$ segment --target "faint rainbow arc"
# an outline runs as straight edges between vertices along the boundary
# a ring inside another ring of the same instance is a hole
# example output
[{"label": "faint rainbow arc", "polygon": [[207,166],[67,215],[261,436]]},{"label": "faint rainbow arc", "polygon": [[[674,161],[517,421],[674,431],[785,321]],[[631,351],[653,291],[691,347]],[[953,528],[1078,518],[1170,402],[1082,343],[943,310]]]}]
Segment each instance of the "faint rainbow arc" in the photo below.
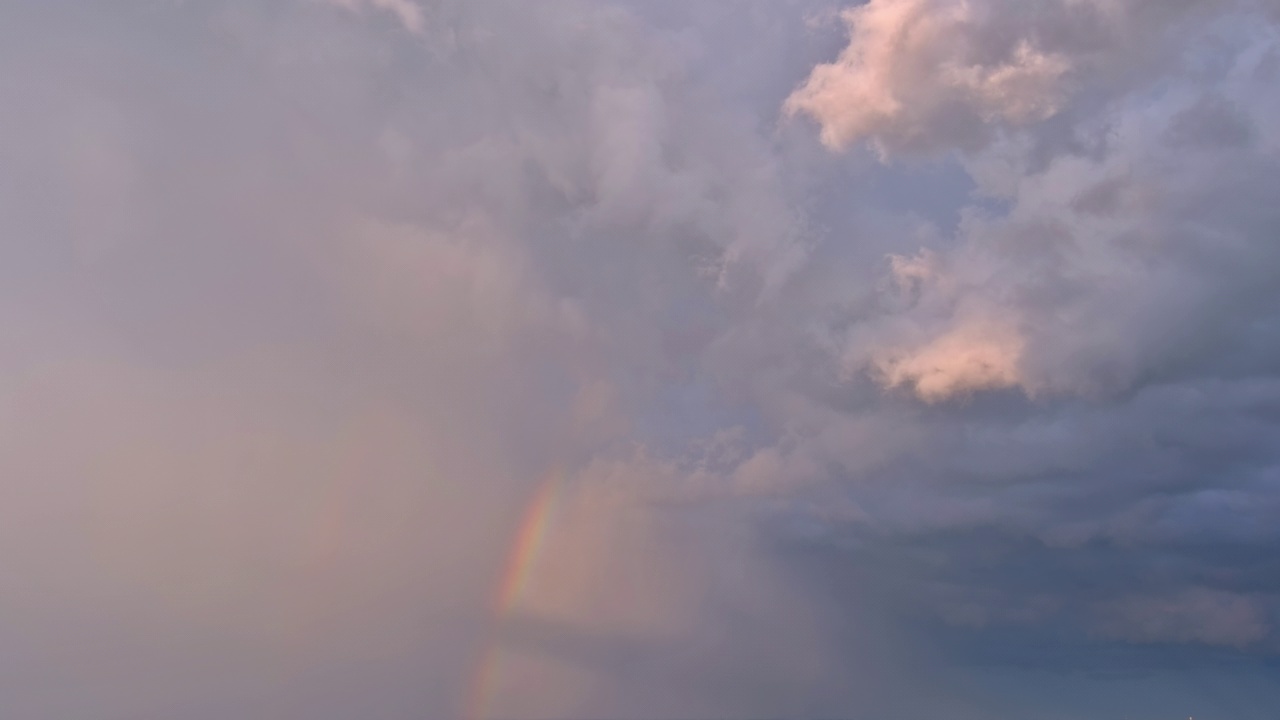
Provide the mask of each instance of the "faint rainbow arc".
[{"label": "faint rainbow arc", "polygon": [[526,505],[506,558],[493,600],[490,619],[494,626],[469,684],[469,690],[465,706],[465,717],[469,720],[486,720],[501,669],[502,652],[496,637],[496,626],[516,608],[523,596],[536,567],[561,500],[564,472],[557,467],[545,475]]}]

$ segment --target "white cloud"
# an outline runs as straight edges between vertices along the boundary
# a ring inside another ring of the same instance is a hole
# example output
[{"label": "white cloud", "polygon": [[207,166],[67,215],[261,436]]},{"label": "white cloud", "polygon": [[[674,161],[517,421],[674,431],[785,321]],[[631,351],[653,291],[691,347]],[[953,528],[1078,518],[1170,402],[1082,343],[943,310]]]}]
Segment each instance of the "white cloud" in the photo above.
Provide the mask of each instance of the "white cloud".
[{"label": "white cloud", "polygon": [[976,323],[960,325],[918,347],[886,350],[873,361],[873,368],[887,388],[910,387],[922,400],[936,402],[957,396],[967,395],[977,391],[1017,387],[1024,382],[1019,370],[1024,341],[1014,330]]},{"label": "white cloud", "polygon": [[1065,99],[1068,74],[1073,69],[1070,57],[1040,49],[1032,38],[1023,36],[1003,51],[982,42],[997,9],[984,4],[949,0],[875,0],[843,11],[849,29],[850,43],[835,63],[819,65],[787,101],[785,110],[792,114],[804,113],[819,121],[824,144],[839,151],[865,139],[874,140],[883,154],[900,149],[930,151],[952,143],[971,145],[979,141],[986,123],[996,122],[1018,126],[1042,120],[1054,114]]},{"label": "white cloud", "polygon": [[1180,47],[1173,38],[1207,18],[1200,10],[1214,11],[1217,0],[1193,0],[1167,4],[1130,0],[874,0],[843,11],[850,42],[834,62],[819,65],[785,102],[788,115],[807,114],[819,123],[823,144],[836,151],[867,141],[884,157],[895,154],[933,154],[955,149],[978,150],[1006,133],[1032,127],[1066,110],[1077,96],[1096,103],[1098,97],[1129,92],[1134,78],[1160,76],[1169,61],[1166,49]]}]

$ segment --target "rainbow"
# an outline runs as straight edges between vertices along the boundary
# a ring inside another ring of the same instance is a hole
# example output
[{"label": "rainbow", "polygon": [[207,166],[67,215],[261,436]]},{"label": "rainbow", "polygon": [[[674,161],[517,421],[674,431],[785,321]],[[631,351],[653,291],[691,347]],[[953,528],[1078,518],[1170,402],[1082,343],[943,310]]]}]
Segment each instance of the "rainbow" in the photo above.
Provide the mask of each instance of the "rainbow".
[{"label": "rainbow", "polygon": [[468,720],[486,720],[501,673],[503,653],[496,636],[496,627],[518,607],[533,575],[561,499],[564,474],[560,469],[554,469],[542,479],[526,506],[516,533],[507,555],[507,559],[498,583],[491,610],[494,628],[484,648],[469,686],[464,717]]}]

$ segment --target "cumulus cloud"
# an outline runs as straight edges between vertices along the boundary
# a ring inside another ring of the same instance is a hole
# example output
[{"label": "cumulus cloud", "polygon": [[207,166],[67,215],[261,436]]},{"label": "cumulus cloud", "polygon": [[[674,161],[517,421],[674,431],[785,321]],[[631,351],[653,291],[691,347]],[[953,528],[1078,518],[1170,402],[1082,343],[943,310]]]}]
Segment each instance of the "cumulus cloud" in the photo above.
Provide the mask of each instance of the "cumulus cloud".
[{"label": "cumulus cloud", "polygon": [[1076,96],[1106,92],[1111,79],[1098,80],[1104,72],[1127,76],[1144,70],[1171,40],[1167,37],[1185,22],[1187,15],[1215,2],[1155,3],[1119,0],[1038,0],[1031,2],[932,0],[874,0],[842,11],[850,42],[834,62],[818,65],[786,101],[785,112],[810,116],[820,125],[823,144],[838,151],[869,140],[884,157],[893,154],[931,154],[952,149],[977,150],[1004,133],[1036,125],[1064,111]]},{"label": "cumulus cloud", "polygon": [[896,351],[886,351],[883,356],[873,361],[873,368],[887,388],[909,387],[922,399],[933,402],[975,391],[1015,387],[1020,384],[1018,364],[1023,352],[1023,340],[1010,330],[978,324],[961,325],[929,341],[924,346]]},{"label": "cumulus cloud", "polygon": [[[891,255],[880,317],[851,327],[842,360],[848,368],[866,367],[885,387],[910,387],[930,402],[980,389],[1019,388],[1030,396],[1067,393],[1093,396],[1125,390],[1176,352],[1200,352],[1208,327],[1232,328],[1240,314],[1259,310],[1252,300],[1274,283],[1272,252],[1262,238],[1273,219],[1252,200],[1240,200],[1248,187],[1269,183],[1275,168],[1269,155],[1250,152],[1269,145],[1255,134],[1267,122],[1244,107],[1263,112],[1266,102],[1245,100],[1262,92],[1261,60],[1270,41],[1263,37],[1227,58],[1214,80],[1188,78],[1156,99],[1120,101],[1085,124],[1109,134],[1108,147],[1099,155],[1068,152],[1033,161],[1034,144],[1010,138],[966,162],[980,192],[1009,206],[998,213],[976,205],[961,210],[952,246]],[[1207,265],[1194,258],[1215,256]]]},{"label": "cumulus cloud", "polygon": [[1067,56],[1045,53],[1025,35],[1001,54],[980,37],[993,10],[969,3],[928,0],[877,0],[843,11],[842,17],[849,29],[850,43],[836,62],[819,66],[785,103],[788,113],[807,113],[820,123],[823,143],[834,149],[843,149],[860,140],[873,138],[884,152],[899,148],[930,150],[952,142],[972,144],[992,120],[1019,125],[1046,119],[1058,110],[1066,90],[1064,86],[1072,64]]},{"label": "cumulus cloud", "polygon": [[[1271,186],[1276,171],[1270,81],[1276,39],[1250,3],[1103,3],[1043,4],[1027,15],[990,3],[873,3],[845,11],[853,39],[836,64],[818,67],[785,108],[814,115],[830,150],[867,140],[887,156],[960,148],[972,190],[956,197],[952,225],[894,226],[900,240],[862,275],[859,292],[828,285],[818,331],[789,336],[810,349],[790,359],[808,379],[760,390],[788,395],[775,406],[794,434],[774,446],[779,457],[835,466],[829,488],[807,479],[794,491],[819,498],[802,535],[838,545],[908,544],[930,561],[954,564],[952,583],[921,579],[923,604],[958,627],[1073,627],[1125,642],[1274,648],[1272,585],[1246,582],[1252,563],[1229,547],[1269,547],[1275,538],[1256,524],[1274,508],[1273,422],[1247,420],[1224,407],[1261,400],[1270,377],[1276,259],[1268,239],[1277,220],[1252,188]],[[1061,58],[1067,71],[1023,90],[1025,98],[1052,97],[1056,117],[1023,115],[958,81],[954,66],[975,66],[971,79],[1011,61],[1020,46]],[[1054,605],[1066,586],[1018,580],[990,569],[991,552],[1011,553],[1007,572],[1038,563],[1053,567],[1059,580],[1104,563],[1098,543],[1123,567],[1074,607]],[[1051,33],[1035,20],[1070,12],[1075,19]],[[1157,551],[1177,557],[1173,569],[1144,568]],[[1098,16],[1115,21],[1110,30],[1083,30]],[[996,575],[1009,585],[1009,597],[988,585]],[[1019,594],[1038,599],[1035,608],[1011,600]],[[825,277],[816,270],[805,277],[811,288]],[[1237,513],[1241,524],[1230,530],[1223,518]],[[833,512],[836,497],[853,511]],[[1111,44],[1129,32],[1132,44]]]}]

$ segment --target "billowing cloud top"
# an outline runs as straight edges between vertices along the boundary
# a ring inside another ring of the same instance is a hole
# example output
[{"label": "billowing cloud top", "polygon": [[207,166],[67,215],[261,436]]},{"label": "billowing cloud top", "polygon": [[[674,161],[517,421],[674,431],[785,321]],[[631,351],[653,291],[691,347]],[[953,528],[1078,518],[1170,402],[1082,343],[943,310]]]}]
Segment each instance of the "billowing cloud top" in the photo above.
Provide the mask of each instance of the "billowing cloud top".
[{"label": "billowing cloud top", "polygon": [[1272,718],[1280,694],[1280,246],[1280,5],[1270,0],[913,0],[734,2],[315,0],[105,4],[85,1],[0,8],[0,439],[0,626],[11,669],[0,685],[4,717],[547,718],[615,717],[1086,718],[1134,716]]}]

